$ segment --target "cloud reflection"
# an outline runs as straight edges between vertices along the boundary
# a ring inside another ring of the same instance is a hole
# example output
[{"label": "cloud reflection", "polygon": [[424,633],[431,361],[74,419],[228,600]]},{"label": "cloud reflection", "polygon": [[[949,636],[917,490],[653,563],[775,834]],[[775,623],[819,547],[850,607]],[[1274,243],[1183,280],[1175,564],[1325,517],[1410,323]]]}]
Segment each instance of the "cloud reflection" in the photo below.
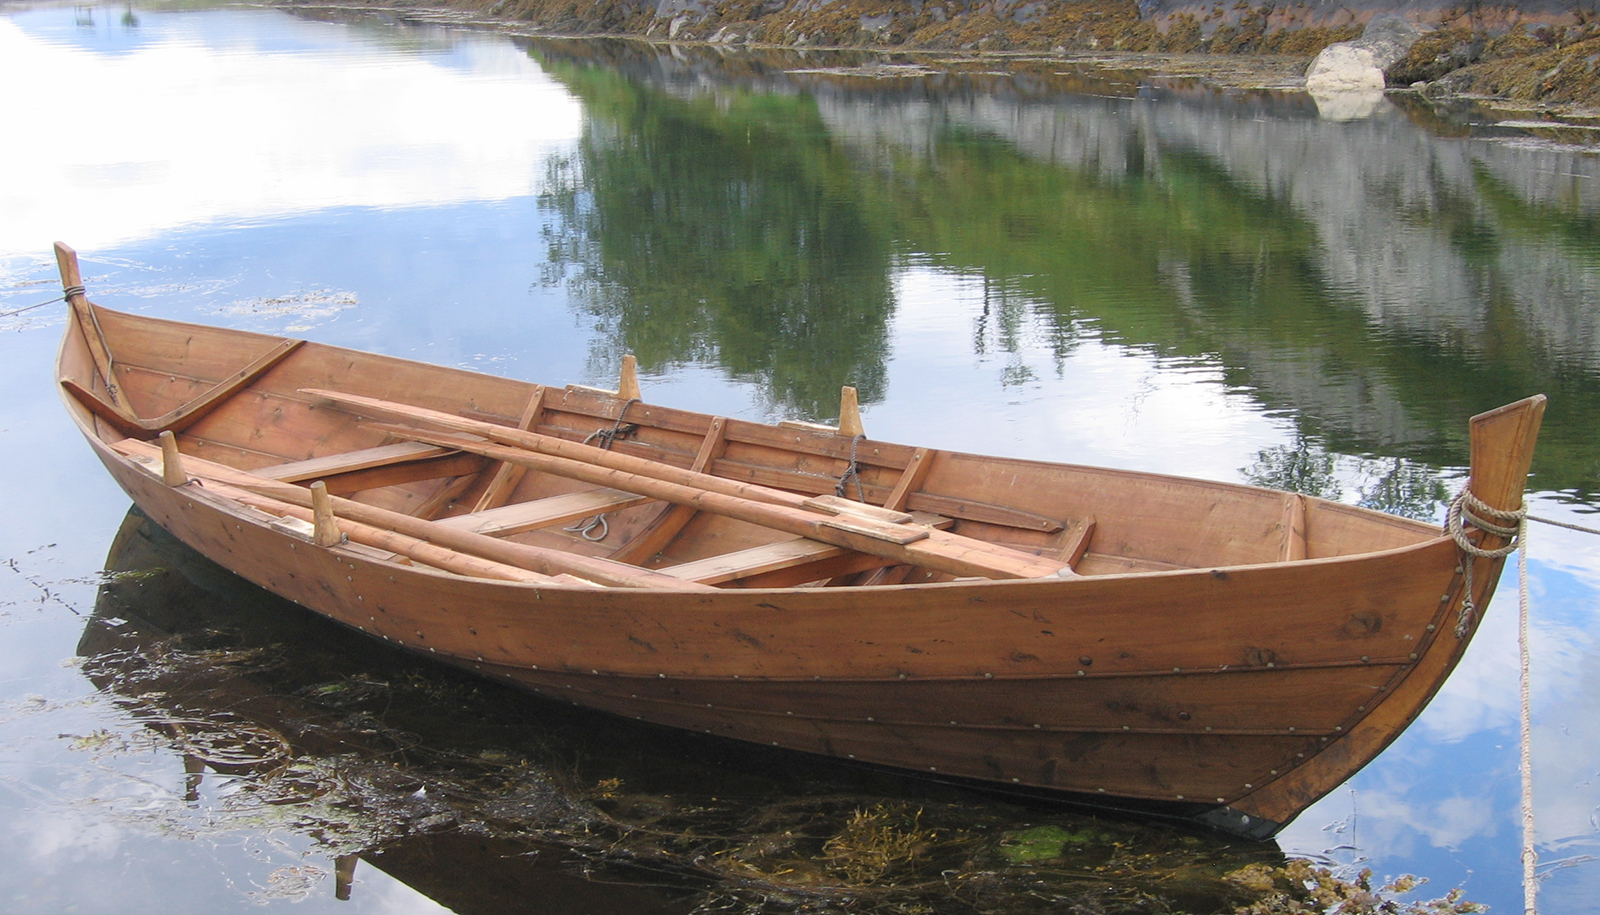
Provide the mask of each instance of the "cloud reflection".
[{"label": "cloud reflection", "polygon": [[64,10],[0,19],[0,85],[37,87],[39,74],[50,74],[51,91],[8,92],[0,103],[0,121],[22,141],[0,144],[0,256],[39,252],[59,237],[88,250],[148,238],[182,224],[267,218],[337,206],[401,207],[508,198],[532,193],[543,157],[578,137],[580,112],[576,101],[510,42],[460,37],[448,54],[422,54],[365,43],[322,49],[312,37],[345,26],[299,21],[275,12],[237,13],[259,32],[263,16],[284,36],[277,46],[192,40],[173,24],[187,14],[149,14],[143,21],[141,42],[113,52],[59,39],[39,17],[68,15]]}]

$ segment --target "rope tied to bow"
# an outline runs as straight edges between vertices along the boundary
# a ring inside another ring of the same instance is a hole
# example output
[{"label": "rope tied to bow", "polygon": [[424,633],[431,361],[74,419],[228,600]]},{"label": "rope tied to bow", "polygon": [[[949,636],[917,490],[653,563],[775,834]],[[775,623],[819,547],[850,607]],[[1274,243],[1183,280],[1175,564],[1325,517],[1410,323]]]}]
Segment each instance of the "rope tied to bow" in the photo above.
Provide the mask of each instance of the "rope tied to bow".
[{"label": "rope tied to bow", "polygon": [[0,312],[0,318],[10,317],[66,300],[75,295],[83,295],[87,292],[83,285],[66,286],[62,295],[47,301],[17,309]]},{"label": "rope tied to bow", "polygon": [[835,495],[842,498],[846,496],[847,487],[850,481],[854,481],[857,494],[857,501],[866,502],[863,486],[860,477],[857,456],[858,445],[865,435],[857,435],[852,437],[849,462],[836,484]]},{"label": "rope tied to bow", "polygon": [[[638,432],[641,427],[638,423],[624,423],[625,414],[631,406],[639,402],[639,398],[629,398],[623,404],[611,429],[600,428],[582,440],[585,445],[594,445],[604,450],[609,450],[614,441],[626,438]],[[596,542],[604,540],[610,531],[605,513],[582,519],[582,520],[564,530],[580,534],[584,539]]]},{"label": "rope tied to bow", "polygon": [[[1526,503],[1514,510],[1495,509],[1480,500],[1464,487],[1450,505],[1446,517],[1446,529],[1464,555],[1462,565],[1464,588],[1461,611],[1454,630],[1457,638],[1464,638],[1478,613],[1472,595],[1474,558],[1501,559],[1520,548],[1528,515]],[[1470,538],[1470,529],[1508,539],[1505,545],[1492,549],[1481,548]]]}]

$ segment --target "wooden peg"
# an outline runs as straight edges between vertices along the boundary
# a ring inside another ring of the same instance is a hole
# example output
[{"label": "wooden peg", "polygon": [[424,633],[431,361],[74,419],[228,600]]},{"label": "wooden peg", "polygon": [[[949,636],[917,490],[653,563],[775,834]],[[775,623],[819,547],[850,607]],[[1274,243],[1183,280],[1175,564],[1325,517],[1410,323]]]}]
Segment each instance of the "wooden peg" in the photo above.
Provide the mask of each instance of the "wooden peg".
[{"label": "wooden peg", "polygon": [[175,437],[171,430],[161,432],[159,436],[163,460],[163,481],[170,487],[179,487],[185,485],[188,481],[188,477],[182,466],[182,461]]},{"label": "wooden peg", "polygon": [[840,435],[850,437],[864,435],[859,410],[857,389],[851,386],[843,386],[841,392],[841,401],[838,431]]},{"label": "wooden peg", "polygon": [[641,392],[637,376],[637,364],[635,356],[626,353],[622,358],[622,365],[620,381],[617,396],[623,400],[641,399]]},{"label": "wooden peg", "polygon": [[318,546],[329,547],[337,545],[343,541],[343,534],[338,525],[333,512],[331,500],[324,482],[319,480],[310,485],[312,500],[314,531],[314,541]]}]

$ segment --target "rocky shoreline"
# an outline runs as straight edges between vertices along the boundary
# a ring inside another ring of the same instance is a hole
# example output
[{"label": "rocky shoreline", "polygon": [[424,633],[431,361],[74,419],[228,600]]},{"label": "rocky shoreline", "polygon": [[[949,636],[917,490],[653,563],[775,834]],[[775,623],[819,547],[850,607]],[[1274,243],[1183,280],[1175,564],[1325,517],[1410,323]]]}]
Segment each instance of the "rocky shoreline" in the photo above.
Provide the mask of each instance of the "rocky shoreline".
[{"label": "rocky shoreline", "polygon": [[[1188,0],[421,0],[380,0],[364,8],[439,10],[448,17],[555,37],[614,37],[731,47],[872,50],[913,54],[922,59],[1055,55],[1122,68],[1148,69],[1161,76],[1196,77],[1228,87],[1304,88],[1308,62],[1330,45],[1359,41],[1373,19],[1402,17],[1420,32],[1408,47],[1379,61],[1378,89],[1417,91],[1430,98],[1479,100],[1504,116],[1560,119],[1568,123],[1600,123],[1600,15],[1593,0],[1535,0],[1523,3],[1447,2],[1443,0],[1311,0],[1290,4]],[[280,0],[283,6],[320,7],[328,3]]]}]

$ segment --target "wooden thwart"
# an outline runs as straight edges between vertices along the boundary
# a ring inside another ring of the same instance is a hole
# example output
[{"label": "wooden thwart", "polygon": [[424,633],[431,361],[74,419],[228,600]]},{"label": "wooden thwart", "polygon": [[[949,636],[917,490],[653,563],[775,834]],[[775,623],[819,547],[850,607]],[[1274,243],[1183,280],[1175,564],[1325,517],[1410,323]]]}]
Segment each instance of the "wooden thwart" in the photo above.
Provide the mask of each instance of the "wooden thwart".
[{"label": "wooden thwart", "polygon": [[503,537],[531,530],[563,524],[652,501],[647,497],[612,489],[598,488],[543,498],[446,518],[437,519],[434,523],[451,528],[491,536]]},{"label": "wooden thwart", "polygon": [[664,574],[687,581],[695,581],[705,584],[723,583],[843,555],[851,551],[842,547],[803,538],[797,538],[680,564],[660,570]]},{"label": "wooden thwart", "polygon": [[384,466],[428,459],[454,453],[451,449],[410,441],[405,441],[375,447],[266,467],[253,471],[256,475],[281,482],[300,482]]}]

